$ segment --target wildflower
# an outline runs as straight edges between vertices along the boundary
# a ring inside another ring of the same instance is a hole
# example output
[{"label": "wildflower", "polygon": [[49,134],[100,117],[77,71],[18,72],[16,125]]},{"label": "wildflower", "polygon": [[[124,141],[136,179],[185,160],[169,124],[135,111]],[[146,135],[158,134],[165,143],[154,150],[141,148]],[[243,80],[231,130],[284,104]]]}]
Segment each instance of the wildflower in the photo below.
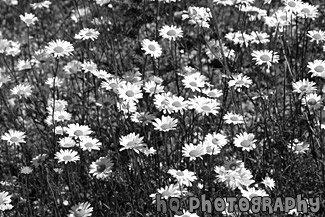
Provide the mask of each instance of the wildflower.
[{"label": "wildflower", "polygon": [[131,83],[124,83],[120,85],[118,89],[119,97],[124,100],[129,101],[138,102],[140,98],[141,100],[143,96],[141,89],[141,87],[137,85],[135,85]]},{"label": "wildflower", "polygon": [[26,143],[25,138],[26,136],[24,132],[13,130],[10,129],[8,132],[3,135],[2,135],[1,139],[4,140],[6,140],[11,145],[15,144],[16,145],[20,145],[22,143]]},{"label": "wildflower", "polygon": [[202,160],[202,156],[206,154],[206,150],[204,146],[201,144],[197,145],[193,145],[192,143],[188,144],[184,144],[186,145],[182,148],[183,156],[184,157],[188,157],[190,158],[189,161],[196,160],[196,158],[201,158]]},{"label": "wildflower", "polygon": [[309,3],[302,3],[300,6],[299,10],[297,14],[300,17],[305,18],[309,18],[313,20],[319,16],[318,10],[317,6],[310,5]]},{"label": "wildflower", "polygon": [[247,190],[245,190],[242,188],[240,188],[240,190],[242,194],[242,196],[247,198],[249,200],[253,199],[255,197],[264,197],[269,195],[263,190],[257,190],[254,188],[249,188],[248,186]]},{"label": "wildflower", "polygon": [[170,174],[177,180],[180,186],[184,185],[187,186],[192,186],[192,182],[196,180],[198,178],[195,175],[195,173],[187,170],[188,169],[181,171],[182,170],[169,169],[168,172]]},{"label": "wildflower", "polygon": [[252,56],[253,56],[253,60],[255,60],[257,65],[261,65],[265,63],[266,63],[269,68],[272,64],[273,63],[278,63],[279,58],[279,54],[278,56],[277,52],[273,52],[268,50],[264,50],[262,51],[253,51]]},{"label": "wildflower", "polygon": [[285,5],[284,10],[292,12],[298,12],[302,3],[304,3],[300,0],[284,0],[284,2],[283,2]]},{"label": "wildflower", "polygon": [[23,174],[28,174],[32,173],[33,169],[27,166],[25,166],[21,168],[20,172]]},{"label": "wildflower", "polygon": [[60,39],[55,40],[57,41],[53,41],[49,42],[48,46],[46,46],[46,50],[49,54],[53,54],[56,58],[67,56],[70,56],[74,49],[71,43]]},{"label": "wildflower", "polygon": [[[5,53],[8,56],[18,56],[16,55],[20,54],[21,50],[20,52],[20,45],[22,45],[18,42],[13,41],[9,41],[9,46],[6,48]],[[0,40],[1,41],[1,38]],[[1,48],[0,49],[1,51]],[[1,44],[1,42],[0,43]],[[0,46],[1,47],[1,45]]]},{"label": "wildflower", "polygon": [[[180,186],[178,185],[171,184],[171,185],[164,187],[166,188],[161,188],[157,190],[158,192],[161,196],[161,198],[166,200],[170,198],[171,197],[180,197],[181,195]],[[157,194],[151,194],[150,197],[152,197],[154,199],[153,203],[155,203],[155,198]]]},{"label": "wildflower", "polygon": [[88,126],[86,125],[79,125],[78,123],[76,124],[69,124],[67,129],[67,133],[68,133],[70,137],[80,137],[78,138],[82,137],[87,136],[91,133],[92,133],[92,132]]},{"label": "wildflower", "polygon": [[51,2],[46,0],[41,2],[35,3],[31,3],[31,7],[34,9],[36,9],[49,8],[49,7],[51,4]]},{"label": "wildflower", "polygon": [[155,128],[153,129],[165,132],[167,132],[171,130],[175,130],[178,122],[176,119],[172,118],[169,116],[162,116],[162,118],[161,119],[157,118],[155,120],[152,124],[153,124]]},{"label": "wildflower", "polygon": [[185,11],[182,16],[182,20],[189,19],[189,23],[192,24],[196,25],[200,27],[208,28],[210,27],[209,22],[212,17],[212,15],[209,8],[201,7],[190,6],[188,9],[188,11]]},{"label": "wildflower", "polygon": [[121,102],[117,102],[116,104],[118,111],[122,112],[126,114],[136,113],[135,112],[137,111],[136,102],[134,101],[127,101],[125,100]]},{"label": "wildflower", "polygon": [[75,146],[76,146],[76,142],[70,137],[65,137],[61,139],[60,139],[59,143],[60,147],[65,148],[71,148]]},{"label": "wildflower", "polygon": [[112,168],[114,165],[109,157],[100,157],[97,161],[93,162],[92,163],[90,166],[90,171],[88,172],[98,179],[104,179],[108,178],[111,174],[112,172]]},{"label": "wildflower", "polygon": [[45,84],[49,85],[51,89],[52,88],[57,87],[61,87],[63,83],[63,79],[55,77],[50,77],[46,80]]},{"label": "wildflower", "polygon": [[155,83],[157,82],[151,81],[149,81],[145,83],[144,88],[145,92],[150,94],[150,96],[151,96],[155,94],[163,93],[164,91],[164,87],[162,85]]},{"label": "wildflower", "polygon": [[251,43],[260,44],[264,44],[269,42],[271,40],[267,39],[269,38],[269,35],[267,33],[263,32],[257,32],[255,31],[251,33],[252,38]]},{"label": "wildflower", "polygon": [[66,164],[70,162],[75,162],[79,160],[80,160],[80,158],[77,152],[72,150],[61,150],[58,152],[56,152],[55,157],[55,159],[58,159],[59,164],[60,162],[64,162]]},{"label": "wildflower", "polygon": [[242,168],[244,168],[244,164],[241,160],[229,159],[230,160],[225,160],[222,167],[224,167],[225,170],[234,171],[238,171]]},{"label": "wildflower", "polygon": [[142,149],[139,150],[146,155],[146,156],[155,154],[156,152],[156,150],[152,147],[148,149],[149,148],[145,147]]},{"label": "wildflower", "polygon": [[229,170],[225,170],[225,168],[223,166],[221,169],[217,168],[215,168],[215,172],[217,173],[217,181],[222,182],[224,182],[227,186],[233,190],[237,188],[237,187],[248,186],[255,182],[256,181],[252,180],[253,177],[250,171],[244,168],[240,168],[240,169],[235,171]]},{"label": "wildflower", "polygon": [[305,142],[300,142],[297,140],[293,140],[295,141],[291,144],[287,144],[289,145],[287,146],[293,150],[295,154],[302,154],[309,150],[309,144]]},{"label": "wildflower", "polygon": [[273,179],[269,177],[265,177],[262,182],[263,184],[271,190],[273,190],[274,186],[275,188],[275,183]]},{"label": "wildflower", "polygon": [[317,109],[321,107],[322,106],[321,101],[321,96],[316,94],[317,93],[309,93],[311,94],[307,94],[303,99],[302,97],[302,104],[309,107],[309,108],[313,108]]},{"label": "wildflower", "polygon": [[73,74],[78,72],[79,71],[80,71],[82,63],[76,60],[73,60],[69,62],[68,61],[67,65],[64,66],[63,69],[67,74]]},{"label": "wildflower", "polygon": [[20,18],[28,27],[34,25],[34,23],[39,19],[32,14],[30,13],[25,13],[24,15],[20,15]]},{"label": "wildflower", "polygon": [[1,192],[0,193],[0,211],[10,210],[14,207],[10,204],[11,200],[11,195],[8,194],[10,193],[3,191]]},{"label": "wildflower", "polygon": [[162,36],[162,37],[171,41],[175,41],[178,37],[179,38],[183,37],[183,32],[181,28],[177,28],[176,26],[170,25],[172,26],[165,25],[158,31],[160,32],[160,36]]},{"label": "wildflower", "polygon": [[76,205],[71,207],[70,214],[68,214],[68,217],[88,217],[92,215],[93,209],[91,206],[89,202],[82,202],[84,203],[79,203]]},{"label": "wildflower", "polygon": [[98,78],[106,80],[108,80],[114,77],[110,74],[106,72],[108,71],[102,70],[91,70],[90,72],[95,76]]},{"label": "wildflower", "polygon": [[31,66],[31,62],[28,60],[24,61],[26,60],[19,60],[17,65],[17,69],[20,71],[27,70],[32,68]]},{"label": "wildflower", "polygon": [[161,56],[162,52],[162,50],[160,46],[156,41],[152,41],[147,39],[144,39],[142,42],[142,48],[140,49],[144,50],[146,55],[150,55],[152,57],[156,59],[157,58]]},{"label": "wildflower", "polygon": [[138,123],[142,123],[143,125],[147,125],[147,124],[152,122],[155,118],[156,117],[151,114],[147,112],[134,112],[136,113],[132,114],[131,119],[133,122]]},{"label": "wildflower", "polygon": [[75,35],[75,39],[89,40],[87,39],[89,39],[93,41],[98,38],[99,34],[100,34],[97,30],[89,28],[83,28],[79,33]]},{"label": "wildflower", "polygon": [[32,95],[32,89],[30,85],[28,84],[19,84],[12,89],[11,90],[11,94],[14,95],[18,95],[19,97],[26,98]]},{"label": "wildflower", "polygon": [[316,83],[307,79],[305,79],[295,82],[292,84],[293,88],[293,92],[300,93],[309,94],[316,91],[317,90]]},{"label": "wildflower", "polygon": [[221,150],[219,146],[213,144],[206,141],[204,141],[201,143],[204,148],[205,146],[206,154],[211,155],[215,155],[219,154]]},{"label": "wildflower", "polygon": [[40,154],[38,155],[31,159],[33,160],[29,161],[31,162],[33,166],[38,167],[42,162],[43,161],[47,158],[47,155],[45,154]]},{"label": "wildflower", "polygon": [[67,101],[63,100],[59,100],[57,99],[54,101],[53,99],[49,99],[51,100],[48,100],[48,105],[47,110],[51,115],[54,109],[54,112],[59,111],[57,112],[61,111],[64,111],[66,109],[67,105]]},{"label": "wildflower", "polygon": [[317,76],[317,77],[321,77],[325,78],[325,61],[321,60],[315,60],[312,62],[308,62],[307,68],[308,67],[310,69],[309,72],[312,73],[312,77]]},{"label": "wildflower", "polygon": [[80,146],[83,151],[87,151],[86,150],[90,152],[93,150],[100,150],[100,146],[103,144],[97,139],[93,138],[86,136],[87,137],[82,137],[80,140]]},{"label": "wildflower", "polygon": [[191,109],[195,109],[196,112],[203,115],[211,115],[209,114],[215,115],[218,113],[219,105],[219,104],[215,99],[211,99],[203,97],[198,97],[194,96],[194,98],[189,99],[188,104],[188,108]]},{"label": "wildflower", "polygon": [[231,6],[235,3],[234,2],[233,0],[213,0],[213,4],[214,3],[218,5],[229,6],[227,5]]},{"label": "wildflower", "polygon": [[230,124],[243,124],[244,122],[243,116],[241,115],[235,114],[231,112],[229,112],[226,114],[225,115],[223,119],[225,120],[225,123]]},{"label": "wildflower", "polygon": [[222,96],[222,91],[218,89],[203,89],[203,90],[202,92],[207,96],[211,98],[220,98],[218,97]]},{"label": "wildflower", "polygon": [[116,93],[118,93],[118,89],[123,83],[123,86],[126,82],[119,78],[115,77],[116,78],[111,78],[101,83],[102,88],[103,88],[109,91],[109,90],[113,90]]},{"label": "wildflower", "polygon": [[250,35],[249,34],[238,31],[239,32],[231,32],[226,34],[225,37],[227,39],[230,41],[231,41],[235,44],[239,44],[241,46],[245,45],[246,47],[251,41],[252,39],[253,41],[253,37]]},{"label": "wildflower", "polygon": [[120,150],[121,151],[129,149],[133,149],[136,153],[139,153],[139,150],[147,146],[143,143],[143,137],[140,137],[137,133],[137,136],[135,133],[131,133],[125,136],[122,136],[119,141],[120,141],[120,145],[123,146]]},{"label": "wildflower", "polygon": [[316,41],[316,43],[323,42],[325,39],[325,32],[321,30],[310,30],[312,31],[308,31],[307,36],[311,38],[311,42]]},{"label": "wildflower", "polygon": [[242,74],[241,72],[240,74],[236,75],[233,76],[232,81],[231,79],[228,83],[229,87],[235,87],[236,89],[244,87],[249,88],[252,83],[252,80],[248,77],[247,76]]},{"label": "wildflower", "polygon": [[154,104],[159,111],[163,111],[165,114],[168,108],[168,100],[167,102],[168,97],[172,95],[172,93],[168,92],[169,93],[156,94],[154,99]]},{"label": "wildflower", "polygon": [[216,146],[220,149],[226,145],[228,141],[226,136],[220,133],[209,133],[205,136],[204,141],[205,144],[213,147]]},{"label": "wildflower", "polygon": [[200,91],[200,88],[203,88],[205,86],[207,78],[200,73],[201,72],[197,72],[190,75],[185,76],[183,80],[182,81],[185,87],[186,88],[190,89],[194,92],[196,91]]},{"label": "wildflower", "polygon": [[92,61],[85,61],[85,62],[81,64],[81,69],[85,71],[83,72],[87,72],[94,73],[96,70],[97,72],[97,65]]},{"label": "wildflower", "polygon": [[250,151],[256,148],[255,142],[257,141],[253,139],[255,138],[254,134],[243,132],[245,133],[237,134],[235,139],[234,141],[234,145],[241,148],[243,151],[248,150],[246,151]]},{"label": "wildflower", "polygon": [[186,111],[187,107],[187,102],[182,96],[178,96],[173,95],[166,97],[167,103],[167,109],[168,113],[180,112],[182,114],[185,109]]}]

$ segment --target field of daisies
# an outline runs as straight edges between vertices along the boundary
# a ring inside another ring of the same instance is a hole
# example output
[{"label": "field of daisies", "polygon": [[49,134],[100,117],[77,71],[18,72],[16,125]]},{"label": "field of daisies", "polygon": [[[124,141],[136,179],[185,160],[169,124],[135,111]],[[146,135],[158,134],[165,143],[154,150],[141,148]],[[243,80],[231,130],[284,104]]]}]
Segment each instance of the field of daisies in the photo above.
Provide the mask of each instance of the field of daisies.
[{"label": "field of daisies", "polygon": [[[325,115],[324,108],[325,86],[325,2],[321,0],[115,0],[0,0],[0,217],[37,217],[52,216],[59,217],[118,216],[141,217],[162,216],[185,217],[246,216],[300,216],[297,208],[285,213],[228,211],[205,213],[199,209],[192,211],[186,202],[190,196],[209,198],[245,197],[250,200],[257,196],[274,198],[300,195],[304,198],[320,198],[320,210],[316,213],[309,213],[304,216],[323,216],[325,203],[324,197],[325,181]],[[172,209],[163,214],[157,211],[157,195],[164,199],[177,198],[183,203],[176,214]]]}]

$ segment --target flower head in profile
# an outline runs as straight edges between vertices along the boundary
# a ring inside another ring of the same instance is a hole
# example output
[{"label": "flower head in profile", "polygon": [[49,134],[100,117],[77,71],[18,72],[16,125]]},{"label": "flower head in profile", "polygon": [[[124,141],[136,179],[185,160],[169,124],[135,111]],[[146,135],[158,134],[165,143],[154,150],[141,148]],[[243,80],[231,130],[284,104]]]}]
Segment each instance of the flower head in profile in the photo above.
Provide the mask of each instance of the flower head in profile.
[{"label": "flower head in profile", "polygon": [[95,29],[87,28],[81,29],[79,33],[75,35],[75,39],[87,40],[91,40],[93,41],[98,38],[98,37],[100,33]]},{"label": "flower head in profile", "polygon": [[169,172],[168,173],[172,175],[178,182],[180,186],[184,185],[187,186],[192,186],[192,182],[198,179],[197,178],[195,175],[195,173],[190,171],[186,169],[182,171],[180,170],[171,169],[167,171]]},{"label": "flower head in profile", "polygon": [[225,123],[230,124],[234,124],[234,125],[238,124],[242,124],[244,123],[244,119],[242,115],[236,114],[231,112],[227,112],[227,115],[226,113],[223,119],[225,120]]},{"label": "flower head in profile", "polygon": [[184,157],[188,157],[190,161],[192,160],[196,160],[196,158],[201,158],[202,160],[202,156],[206,154],[206,147],[201,144],[195,145],[191,143],[189,144],[185,144],[185,145],[182,149],[183,155]]},{"label": "flower head in profile", "polygon": [[179,38],[183,37],[183,32],[181,28],[177,28],[177,27],[173,25],[169,26],[168,25],[164,25],[159,31],[160,32],[160,36],[162,36],[162,37],[171,41],[175,41],[178,37]]},{"label": "flower head in profile", "polygon": [[137,133],[137,136],[135,133],[131,133],[125,136],[122,136],[120,139],[120,145],[123,146],[120,150],[121,151],[129,149],[133,149],[136,153],[139,153],[140,149],[142,149],[146,147],[146,145],[143,141],[143,137],[140,137]]},{"label": "flower head in profile", "polygon": [[162,55],[162,49],[158,43],[159,42],[157,42],[153,40],[152,41],[148,39],[144,39],[141,44],[142,46],[142,48],[140,49],[144,50],[146,55],[150,55],[152,57],[156,59]]},{"label": "flower head in profile", "polygon": [[25,83],[27,84],[19,84],[12,89],[11,88],[11,93],[12,95],[16,95],[23,98],[26,98],[32,95],[32,88],[29,84]]},{"label": "flower head in profile", "polygon": [[315,92],[317,90],[316,83],[307,79],[303,79],[293,83],[292,85],[293,87],[293,92],[298,93],[309,94]]},{"label": "flower head in profile", "polygon": [[79,203],[76,205],[71,207],[70,214],[68,214],[68,217],[88,217],[92,216],[93,208],[90,204],[89,202],[82,202],[84,203]]},{"label": "flower head in profile", "polygon": [[90,171],[88,172],[98,179],[104,179],[108,178],[111,174],[112,173],[112,169],[113,165],[114,165],[109,157],[100,157],[97,161],[93,162],[92,163],[90,166]]},{"label": "flower head in profile", "polygon": [[20,15],[20,18],[28,27],[34,25],[34,23],[39,19],[32,14],[30,13],[25,13],[24,15]]},{"label": "flower head in profile", "polygon": [[11,195],[8,194],[10,193],[3,191],[1,192],[0,193],[0,211],[10,210],[14,207],[10,204],[11,202]]},{"label": "flower head in profile", "polygon": [[296,139],[292,142],[294,143],[290,143],[289,142],[288,147],[292,149],[295,154],[301,154],[306,153],[309,149],[309,144],[305,142],[301,142]]},{"label": "flower head in profile", "polygon": [[312,31],[308,31],[307,35],[310,39],[311,37],[311,42],[315,41],[316,43],[323,42],[325,39],[325,32],[321,30],[310,30]]},{"label": "flower head in profile", "polygon": [[156,117],[155,121],[151,123],[153,124],[155,128],[153,129],[165,132],[172,130],[175,130],[177,125],[177,119],[175,119],[169,116],[162,116],[161,119],[157,118]]},{"label": "flower head in profile", "polygon": [[244,87],[249,88],[252,83],[253,83],[251,79],[245,75],[241,73],[237,75],[234,75],[232,79],[228,82],[229,87],[235,87],[236,89],[240,89]]},{"label": "flower head in profile", "polygon": [[70,162],[75,162],[79,160],[80,160],[80,158],[77,152],[72,150],[63,150],[63,149],[58,152],[56,152],[55,157],[58,161],[60,164],[60,162],[64,162],[66,164]]},{"label": "flower head in profile", "polygon": [[16,145],[20,145],[20,143],[26,143],[25,138],[26,136],[24,132],[13,130],[10,129],[7,134],[6,132],[1,138],[2,140],[6,140],[11,145],[15,144]]},{"label": "flower head in profile", "polygon": [[71,54],[74,50],[74,48],[70,42],[59,39],[57,39],[57,40],[49,42],[48,46],[46,46],[46,50],[49,54],[53,54],[54,56],[54,57],[58,58],[66,56],[70,56]]}]

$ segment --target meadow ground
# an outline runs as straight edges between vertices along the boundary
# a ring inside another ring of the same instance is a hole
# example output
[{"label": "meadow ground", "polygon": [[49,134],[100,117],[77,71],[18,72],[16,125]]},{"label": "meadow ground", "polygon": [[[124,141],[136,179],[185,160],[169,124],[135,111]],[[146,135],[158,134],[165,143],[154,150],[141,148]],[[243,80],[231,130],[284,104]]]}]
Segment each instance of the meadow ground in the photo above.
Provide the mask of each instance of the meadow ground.
[{"label": "meadow ground", "polygon": [[320,0],[86,0],[40,1],[36,0],[0,0],[0,217],[66,216],[70,217],[109,216],[149,217],[154,216],[189,217],[248,216],[264,217],[271,216],[324,216],[325,162],[324,132],[325,128],[324,98],[325,94],[325,2]]}]

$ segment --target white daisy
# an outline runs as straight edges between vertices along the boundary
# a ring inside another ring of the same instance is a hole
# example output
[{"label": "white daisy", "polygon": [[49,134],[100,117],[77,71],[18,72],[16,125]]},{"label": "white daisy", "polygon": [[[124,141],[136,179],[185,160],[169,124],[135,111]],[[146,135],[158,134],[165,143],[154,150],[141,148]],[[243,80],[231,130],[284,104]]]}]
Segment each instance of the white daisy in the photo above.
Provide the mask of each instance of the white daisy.
[{"label": "white daisy", "polygon": [[60,147],[65,148],[71,148],[75,146],[76,146],[76,142],[70,137],[65,137],[61,139],[60,138],[59,143]]},{"label": "white daisy", "polygon": [[183,148],[182,149],[183,157],[189,157],[189,161],[196,160],[196,158],[201,158],[202,160],[202,156],[206,154],[206,149],[202,144],[194,145],[192,143],[188,144],[185,144]]},{"label": "white daisy", "polygon": [[307,36],[311,38],[311,42],[316,41],[316,43],[323,42],[325,39],[325,32],[321,30],[310,30],[312,31],[308,31]]},{"label": "white daisy", "polygon": [[14,95],[18,95],[19,97],[26,98],[32,95],[32,87],[28,84],[19,84],[12,89],[11,90],[11,94]]},{"label": "white daisy", "polygon": [[279,59],[279,54],[278,56],[277,52],[273,52],[268,50],[257,51],[257,50],[252,52],[253,60],[255,60],[257,65],[261,65],[265,63],[269,68],[272,64],[273,63],[278,63]]},{"label": "white daisy", "polygon": [[265,197],[269,195],[263,190],[261,189],[256,190],[255,188],[249,188],[248,186],[247,190],[245,190],[242,188],[240,188],[240,190],[242,194],[242,196],[247,198],[249,200],[253,199],[255,197]]},{"label": "white daisy", "polygon": [[292,85],[293,87],[293,92],[298,93],[302,93],[307,94],[315,92],[317,89],[316,83],[307,79],[303,79],[293,83]]},{"label": "white daisy", "polygon": [[161,37],[162,37],[169,40],[174,41],[178,38],[184,37],[183,36],[183,32],[181,28],[177,28],[176,26],[170,25],[172,26],[164,25],[159,31]]},{"label": "white daisy", "polygon": [[122,136],[119,141],[120,141],[120,145],[123,146],[120,150],[121,151],[129,149],[133,149],[136,153],[139,153],[139,150],[144,148],[145,146],[146,148],[146,144],[143,143],[143,137],[140,137],[139,134],[131,133],[125,136]]},{"label": "white daisy", "polygon": [[275,186],[275,182],[272,178],[268,177],[265,177],[262,182],[262,184],[263,184],[268,188],[271,190],[273,190],[273,189]]},{"label": "white daisy", "polygon": [[14,144],[16,145],[20,145],[20,143],[26,143],[25,138],[26,137],[25,133],[20,131],[15,130],[11,130],[11,128],[8,132],[1,136],[2,141],[3,140],[6,140],[10,145]]},{"label": "white daisy", "polygon": [[150,96],[154,95],[155,94],[163,93],[164,91],[164,87],[162,85],[158,84],[154,81],[149,81],[145,82],[144,88],[145,92],[150,94]]},{"label": "white daisy", "polygon": [[256,148],[255,142],[257,141],[255,139],[254,141],[255,135],[251,133],[249,133],[249,134],[245,132],[243,133],[237,134],[234,140],[234,145],[241,148],[244,151],[250,151]]},{"label": "white daisy", "polygon": [[104,179],[108,178],[111,174],[112,172],[112,168],[114,165],[109,157],[101,157],[96,161],[91,163],[90,168],[89,174],[90,173],[91,174],[98,179]]},{"label": "white daisy", "polygon": [[83,28],[79,33],[75,35],[75,39],[89,40],[87,39],[89,39],[93,41],[98,38],[99,34],[100,34],[96,29],[88,28]]},{"label": "white daisy", "polygon": [[74,48],[71,43],[60,39],[55,40],[57,41],[53,41],[49,42],[48,46],[46,46],[46,50],[49,54],[53,54],[56,58],[67,56],[70,56],[71,54],[74,50]]},{"label": "white daisy", "polygon": [[227,112],[223,118],[225,121],[225,123],[230,124],[243,124],[244,122],[243,116],[241,115],[230,112]]},{"label": "white daisy", "polygon": [[252,80],[248,77],[245,75],[241,73],[237,75],[234,75],[232,79],[232,81],[231,79],[228,83],[229,87],[235,87],[237,89],[244,87],[249,88],[252,83]]},{"label": "white daisy", "polygon": [[156,117],[155,121],[151,123],[153,124],[155,128],[153,129],[165,132],[167,132],[171,130],[176,130],[176,128],[178,120],[173,118],[169,116],[162,116],[161,119],[157,118]]},{"label": "white daisy", "polygon": [[302,104],[309,107],[310,108],[318,109],[319,108],[323,105],[322,104],[321,96],[316,94],[317,93],[312,93],[308,94],[304,97],[302,99]]},{"label": "white daisy", "polygon": [[307,68],[308,67],[310,69],[309,72],[312,73],[312,77],[317,76],[317,77],[321,77],[325,78],[325,61],[321,60],[319,60],[317,59],[312,62],[308,62]]},{"label": "white daisy", "polygon": [[76,137],[80,138],[86,136],[88,136],[91,132],[92,134],[92,132],[88,126],[86,125],[79,125],[78,123],[76,124],[69,124],[67,128],[67,133],[68,133],[70,137]]},{"label": "white daisy", "polygon": [[168,172],[170,174],[176,179],[180,186],[184,185],[187,186],[192,186],[192,182],[196,180],[197,180],[197,176],[196,178],[195,173],[190,171],[186,169],[182,171],[181,170],[169,169]]},{"label": "white daisy", "polygon": [[64,162],[66,164],[70,162],[75,162],[79,160],[80,158],[77,152],[72,150],[63,150],[63,149],[58,152],[56,152],[55,157],[55,159],[57,159],[59,163],[62,162]]},{"label": "white daisy", "polygon": [[183,80],[182,81],[185,87],[186,88],[190,89],[194,92],[197,91],[201,91],[200,87],[201,88],[203,88],[206,84],[207,78],[199,72],[197,72],[190,75],[185,76]]},{"label": "white daisy", "polygon": [[80,146],[83,151],[86,151],[91,152],[93,150],[100,150],[100,148],[102,145],[102,143],[97,139],[86,136],[87,137],[82,137],[80,140]]},{"label": "white daisy", "polygon": [[34,25],[35,23],[35,22],[39,19],[32,14],[30,13],[25,13],[24,15],[20,15],[20,18],[28,27]]},{"label": "white daisy", "polygon": [[148,40],[149,39],[144,39],[141,44],[142,46],[142,48],[140,49],[144,50],[146,55],[150,55],[152,57],[156,59],[162,55],[162,49],[158,43],[159,42]]}]

